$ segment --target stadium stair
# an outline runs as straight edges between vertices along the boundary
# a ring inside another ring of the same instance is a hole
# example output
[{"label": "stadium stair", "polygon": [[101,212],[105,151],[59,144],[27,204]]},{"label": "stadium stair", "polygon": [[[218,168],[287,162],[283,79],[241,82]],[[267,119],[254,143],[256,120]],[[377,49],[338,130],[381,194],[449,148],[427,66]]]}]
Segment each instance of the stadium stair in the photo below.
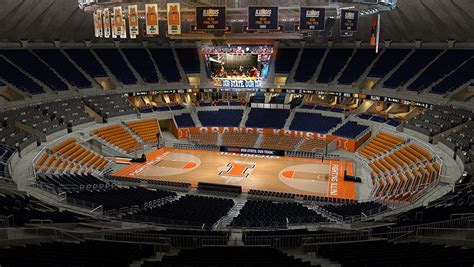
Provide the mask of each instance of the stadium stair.
[{"label": "stadium stair", "polygon": [[159,83],[165,83],[167,82],[165,78],[164,78],[157,65],[155,61],[148,48],[144,48],[146,51],[154,67],[156,72],[159,79]]},{"label": "stadium stair", "polygon": [[202,127],[202,124],[198,117],[196,107],[193,105],[191,105],[190,110],[190,115],[193,121],[197,128],[198,127]]},{"label": "stadium stair", "polygon": [[92,77],[77,64],[69,55],[69,54],[64,51],[65,50],[60,49],[61,52],[71,63],[83,76],[91,82],[91,84],[92,88],[97,89],[99,89],[100,86],[97,84],[96,80]]},{"label": "stadium stair", "polygon": [[180,62],[179,57],[177,55],[176,50],[173,46],[171,49],[174,59],[176,63],[176,67],[178,68],[180,76],[181,76],[181,82],[187,84],[188,82],[187,76],[185,71],[183,67]]},{"label": "stadium stair", "polygon": [[264,136],[263,134],[259,134],[255,142],[254,147],[255,148],[260,148],[264,140]]},{"label": "stadium stair", "polygon": [[235,205],[231,208],[225,217],[221,218],[221,220],[215,225],[214,230],[222,229],[228,227],[234,218],[238,216],[240,212],[240,211],[244,206],[247,200],[245,199],[235,200]]},{"label": "stadium stair", "polygon": [[[299,50],[298,54],[296,58],[293,66],[288,76],[287,81],[290,83],[292,83],[294,79],[295,74],[297,69],[302,55],[304,50],[304,47],[301,47]],[[304,42],[302,42],[301,45],[304,46]]]},{"label": "stadium stair", "polygon": [[112,82],[115,86],[119,86],[119,84],[121,88],[122,86],[122,85],[118,80],[112,73],[111,71],[98,55],[96,53],[93,49],[89,49],[91,53],[101,65],[105,72],[106,72],[107,76]]},{"label": "stadium stair", "polygon": [[328,47],[325,52],[319,63],[318,67],[316,68],[315,72],[312,76],[309,81],[309,84],[314,84],[319,76],[320,74],[324,63],[330,50]]},{"label": "stadium stair", "polygon": [[128,59],[122,50],[123,49],[117,49],[119,53],[122,57],[128,67],[137,80],[137,83],[141,85],[142,85],[146,84],[142,77],[135,69],[129,61]]},{"label": "stadium stair", "polygon": [[425,66],[421,69],[412,77],[403,85],[400,89],[404,91],[407,91],[407,87],[412,83],[421,75],[435,62],[445,53],[446,53],[447,50],[444,50],[444,51],[440,53],[435,57]]},{"label": "stadium stair", "polygon": [[292,109],[289,116],[288,117],[286,121],[284,126],[284,130],[289,130],[289,128],[294,118],[296,113],[296,109]]},{"label": "stadium stair", "polygon": [[385,49],[378,53],[378,54],[361,75],[356,81],[353,85],[353,87],[355,87],[359,88],[359,87],[364,80],[367,79],[367,76],[370,72],[374,65],[380,58],[386,50],[387,49]]},{"label": "stadium stair", "polygon": [[[470,62],[470,59],[468,59],[466,60],[456,68],[454,69],[444,76],[436,81],[428,87],[423,90],[423,93],[427,93],[431,92],[432,88],[436,85],[438,84],[445,79],[449,77],[461,68]],[[470,80],[468,81],[459,87],[457,88],[464,88],[472,83],[472,81]],[[453,92],[455,91],[454,89]]]},{"label": "stadium stair", "polygon": [[335,77],[333,81],[331,83],[332,85],[336,85],[337,84],[339,79],[352,60],[358,49],[353,49],[352,54],[347,60],[344,65],[339,71],[339,72]]},{"label": "stadium stair", "polygon": [[383,88],[383,86],[386,80],[387,80],[404,64],[407,59],[411,57],[411,56],[416,50],[417,49],[413,49],[401,60],[400,60],[396,66],[382,78],[380,79],[374,87],[373,89],[379,89]]},{"label": "stadium stair", "polygon": [[243,116],[242,114],[242,119],[240,125],[241,128],[244,128],[246,124],[248,117],[248,115],[251,109],[250,108],[246,108],[244,111]]}]

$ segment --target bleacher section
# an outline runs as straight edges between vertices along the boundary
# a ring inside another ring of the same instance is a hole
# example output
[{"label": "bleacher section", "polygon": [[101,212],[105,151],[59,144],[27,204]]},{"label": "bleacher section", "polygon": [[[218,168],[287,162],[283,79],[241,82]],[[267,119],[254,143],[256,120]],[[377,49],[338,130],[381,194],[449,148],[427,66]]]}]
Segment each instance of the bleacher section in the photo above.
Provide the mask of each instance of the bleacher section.
[{"label": "bleacher section", "polygon": [[64,50],[73,61],[83,70],[89,75],[94,78],[107,77],[107,75],[101,64],[99,62],[89,49],[68,49]]},{"label": "bleacher section", "polygon": [[15,120],[17,117],[18,111],[14,110],[9,110],[0,114],[0,142],[12,148],[16,148],[22,151],[23,149],[36,142],[36,139],[30,134],[22,130],[15,128]]},{"label": "bleacher section", "polygon": [[464,123],[469,120],[473,120],[474,116],[471,111],[455,108],[448,106],[434,106],[430,109],[426,109],[424,113],[416,115],[416,116],[409,120],[407,122],[404,126],[406,128],[418,132],[427,136],[434,136],[444,132],[448,130]]},{"label": "bleacher section", "polygon": [[41,185],[48,185],[52,186],[57,189],[57,192],[66,192],[90,190],[102,190],[113,185],[105,182],[90,174],[79,174],[81,175],[73,174],[49,175],[39,174],[36,178],[36,182]]},{"label": "bleacher section", "polygon": [[231,225],[233,227],[248,227],[252,228],[257,227],[271,227],[286,228],[288,224],[301,224],[325,222],[326,219],[314,211],[307,208],[298,203],[288,202],[274,202],[263,200],[248,200],[240,211],[239,215],[232,220]]},{"label": "bleacher section", "polygon": [[198,116],[202,126],[206,127],[210,126],[219,127],[238,127],[240,124],[244,110],[240,109],[235,110],[229,109],[221,109],[216,111],[199,111]]},{"label": "bleacher section", "polygon": [[171,256],[165,255],[160,262],[152,261],[145,261],[142,267],[160,267],[164,266],[171,267],[205,267],[209,266],[232,267],[248,267],[252,266],[285,267],[309,267],[313,265],[308,261],[303,261],[273,248],[265,247],[211,247],[213,246],[194,249],[187,249],[180,251],[177,255]]},{"label": "bleacher section", "polygon": [[104,157],[96,153],[84,146],[77,143],[75,138],[70,138],[55,146],[50,150],[45,150],[38,158],[35,163],[35,168],[37,173],[56,173],[60,174],[65,173],[65,174],[72,173],[70,174],[88,173],[92,170],[103,171],[110,162]]},{"label": "bleacher section", "polygon": [[447,247],[444,245],[435,245],[427,243],[411,242],[404,242],[373,241],[369,242],[354,242],[338,244],[329,244],[318,246],[317,255],[329,259],[337,261],[343,266],[387,266],[391,267],[402,266],[466,266],[471,265],[474,260],[474,249],[466,249],[459,247]]},{"label": "bleacher section", "polygon": [[153,59],[157,65],[160,72],[163,76],[168,82],[180,82],[181,80],[180,74],[175,61],[172,50],[169,48],[163,48],[161,49],[149,49]]},{"label": "bleacher section", "polygon": [[122,49],[123,53],[132,66],[142,78],[146,83],[158,83],[159,81],[156,70],[152,61],[146,49],[136,48],[130,48],[126,49]]},{"label": "bleacher section", "polygon": [[261,128],[266,128],[281,129],[283,128],[288,117],[291,111],[287,109],[270,109],[252,108],[248,115],[248,118],[246,122],[246,127]]},{"label": "bleacher section", "polygon": [[[81,216],[72,213],[68,211],[60,211],[54,207],[42,203],[35,199],[26,195],[22,195],[14,193],[2,193],[0,196],[0,216],[12,216],[12,226],[23,226],[29,223],[33,220],[41,220],[56,223],[68,223],[77,221]],[[3,265],[5,259],[0,252],[0,261]]]},{"label": "bleacher section", "polygon": [[214,147],[217,143],[218,134],[216,133],[191,133],[191,134],[190,138],[191,142],[203,145],[214,145]]},{"label": "bleacher section", "polygon": [[462,128],[452,133],[448,136],[439,141],[453,151],[460,160],[464,163],[466,163],[474,161],[474,121],[468,121]]},{"label": "bleacher section", "polygon": [[325,53],[326,49],[321,49],[305,48],[302,55],[295,73],[294,78],[294,82],[308,82],[311,78],[315,72],[323,57]]},{"label": "bleacher section", "polygon": [[0,54],[1,54],[8,58],[14,64],[37,79],[42,82],[46,85],[53,90],[58,91],[64,91],[69,89],[67,84],[62,81],[49,67],[42,62],[31,52],[27,50],[0,50]]},{"label": "bleacher section", "polygon": [[277,150],[292,151],[294,150],[296,145],[301,142],[301,138],[294,137],[281,135],[283,136],[277,135],[263,135],[263,140],[260,146],[260,148],[270,149]]},{"label": "bleacher section", "polygon": [[94,49],[94,51],[101,60],[113,74],[117,80],[125,85],[129,85],[138,83],[132,71],[129,69],[127,64],[120,53],[117,49]]},{"label": "bleacher section", "polygon": [[115,125],[110,126],[94,130],[89,134],[96,136],[101,139],[110,144],[128,153],[132,152],[137,148],[141,146],[139,142],[125,129],[116,123]]},{"label": "bleacher section", "polygon": [[442,94],[453,91],[462,85],[465,84],[474,79],[474,71],[473,73],[474,65],[474,58],[471,58],[470,60],[448,76],[446,77],[432,88],[431,92],[437,94]]},{"label": "bleacher section", "polygon": [[348,121],[340,127],[335,131],[331,135],[337,136],[354,139],[368,129],[369,129],[369,126],[359,124],[356,122],[352,121]]},{"label": "bleacher section", "polygon": [[436,160],[432,154],[414,143],[405,143],[406,140],[385,132],[380,132],[359,151],[360,155],[364,157],[368,160],[368,166],[372,169],[371,176],[373,186],[372,195],[377,198],[405,201],[410,200],[417,197],[418,193],[423,192],[432,185],[438,183],[440,174],[441,164]]},{"label": "bleacher section", "polygon": [[448,50],[444,53],[434,62],[414,81],[409,85],[408,85],[407,89],[413,91],[420,91],[425,89],[429,87],[434,83],[445,76],[458,67],[467,60],[473,56],[473,51],[469,50]]},{"label": "bleacher section", "polygon": [[405,83],[413,77],[422,69],[439,55],[443,50],[431,49],[418,49],[413,52],[399,68],[384,82],[383,86],[387,88],[395,89],[401,86],[405,85]]},{"label": "bleacher section", "polygon": [[200,61],[197,48],[180,48],[175,50],[177,51],[176,52],[181,65],[186,73],[197,74],[195,73],[200,73]]},{"label": "bleacher section", "polygon": [[29,77],[23,73],[18,69],[14,66],[1,57],[0,58],[0,77],[17,88],[25,92],[32,94],[36,94],[45,93],[44,89]]},{"label": "bleacher section", "polygon": [[67,199],[68,203],[77,203],[78,201],[83,201],[86,203],[93,203],[97,206],[101,205],[104,211],[118,210],[127,208],[142,209],[150,208],[149,203],[153,203],[157,206],[157,201],[175,198],[177,193],[160,190],[151,190],[140,187],[122,188],[112,187],[108,187],[104,189],[92,190],[90,191],[86,190],[67,193]]},{"label": "bleacher section", "polygon": [[158,135],[160,134],[160,130],[156,118],[152,118],[150,119],[149,119],[137,121],[126,122],[126,126],[129,128],[138,136],[145,142],[150,143],[156,143],[158,140]]},{"label": "bleacher section", "polygon": [[179,129],[180,128],[187,128],[194,127],[196,126],[190,114],[188,113],[183,113],[179,115],[175,115],[174,118]]},{"label": "bleacher section", "polygon": [[137,212],[132,215],[128,215],[127,218],[136,221],[154,222],[162,224],[172,224],[175,226],[183,225],[184,226],[195,227],[203,229],[210,229],[221,217],[225,216],[234,205],[234,201],[230,199],[226,199],[213,197],[187,195],[176,200],[156,208],[148,209]]},{"label": "bleacher section", "polygon": [[360,214],[364,213],[365,216],[373,215],[374,214],[387,210],[387,207],[381,204],[376,202],[370,201],[371,202],[352,203],[341,205],[325,205],[321,207],[321,208],[329,213],[329,214],[339,216],[345,220],[351,217],[356,216],[363,216]]},{"label": "bleacher section", "polygon": [[254,134],[234,133],[226,133],[222,134],[222,145],[224,146],[245,147],[249,147],[247,148],[253,147],[256,141],[258,135]]},{"label": "bleacher section", "polygon": [[359,154],[367,159],[372,159],[379,156],[384,153],[394,148],[399,145],[403,144],[405,141],[404,139],[389,133],[381,131],[373,138],[363,147],[359,150]]},{"label": "bleacher section", "polygon": [[331,49],[328,53],[323,63],[321,71],[317,80],[318,83],[329,83],[333,81],[345,65],[353,53],[353,49]]},{"label": "bleacher section", "polygon": [[90,81],[74,66],[60,50],[56,49],[38,49],[34,50],[35,55],[36,54],[51,67],[60,75],[65,79],[72,85],[80,89],[86,88],[90,88],[92,85]]},{"label": "bleacher section", "polygon": [[112,94],[114,95],[109,95],[89,97],[84,97],[84,103],[95,112],[106,120],[110,118],[132,114],[136,114],[137,113],[134,107],[126,98],[119,94]]},{"label": "bleacher section", "polygon": [[349,62],[339,78],[338,79],[338,83],[341,84],[350,85],[357,81],[358,79],[375,59],[378,55],[371,49],[357,49],[356,52]]},{"label": "bleacher section", "polygon": [[327,145],[327,141],[318,139],[306,138],[308,139],[304,139],[299,147],[298,151],[307,152],[324,152]]},{"label": "bleacher section", "polygon": [[389,74],[400,62],[402,60],[409,54],[410,50],[406,49],[385,49],[382,54],[372,67],[367,76],[372,77],[382,78]]},{"label": "bleacher section", "polygon": [[128,266],[133,262],[144,258],[148,258],[154,255],[156,251],[153,245],[146,244],[121,243],[109,241],[84,241],[79,243],[65,242],[60,242],[31,244],[23,246],[16,246],[9,248],[4,248],[0,249],[0,254],[2,265],[9,266]]},{"label": "bleacher section", "polygon": [[296,112],[296,113],[289,128],[291,130],[310,132],[321,133],[328,133],[332,129],[338,125],[342,120],[338,117],[331,117],[322,115],[318,113],[314,113]]},{"label": "bleacher section", "polygon": [[291,48],[281,48],[280,50],[279,48],[276,56],[275,67],[275,73],[289,74],[292,69],[293,65],[294,65],[299,52],[299,49]]},{"label": "bleacher section", "polygon": [[62,101],[52,102],[44,104],[39,105],[37,109],[40,113],[48,116],[51,120],[57,119],[60,124],[64,124],[68,129],[68,131],[72,131],[74,127],[84,124],[93,122],[95,120],[85,112],[83,99],[77,98]]},{"label": "bleacher section", "polygon": [[1,143],[0,144],[0,177],[6,178],[10,178],[9,169],[9,162],[11,158],[15,151],[14,149],[5,145]]}]

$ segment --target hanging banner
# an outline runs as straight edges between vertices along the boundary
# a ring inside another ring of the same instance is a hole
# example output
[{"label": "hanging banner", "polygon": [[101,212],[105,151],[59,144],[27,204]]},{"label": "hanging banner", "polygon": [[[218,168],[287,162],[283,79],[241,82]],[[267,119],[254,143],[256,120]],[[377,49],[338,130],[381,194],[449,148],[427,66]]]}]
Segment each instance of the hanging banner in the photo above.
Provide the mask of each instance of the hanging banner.
[{"label": "hanging banner", "polygon": [[248,30],[278,30],[278,7],[272,7],[252,6],[248,6]]},{"label": "hanging banner", "polygon": [[[120,34],[120,38],[124,39],[127,38],[127,31],[125,30],[123,30],[121,36]],[[125,29],[126,28],[125,24],[126,25],[125,19],[122,19],[122,26],[123,24]],[[133,38],[137,37],[135,36],[133,37],[131,38]]]},{"label": "hanging banner", "polygon": [[112,18],[111,21],[112,37],[113,38],[117,38],[117,34],[115,24],[115,18]]},{"label": "hanging banner", "polygon": [[97,10],[97,21],[98,31],[98,35],[99,37],[103,37],[103,27],[102,14],[102,10]]},{"label": "hanging banner", "polygon": [[114,7],[114,22],[116,34],[117,36],[121,36],[125,30],[125,26],[123,22],[124,22],[122,14],[122,7],[120,6],[116,7]]},{"label": "hanging banner", "polygon": [[139,34],[138,15],[138,9],[137,5],[129,5],[128,7],[128,11],[129,29],[130,37],[133,38],[134,38]]},{"label": "hanging banner", "polygon": [[146,34],[149,35],[156,35],[159,33],[158,20],[158,5],[156,4],[147,4],[145,5],[146,27]]},{"label": "hanging banner", "polygon": [[325,27],[325,11],[327,11],[323,8],[301,7],[300,12],[300,22],[299,29],[305,31],[324,31]]},{"label": "hanging banner", "polygon": [[177,35],[181,34],[181,20],[180,7],[180,3],[167,3],[167,22],[168,34],[171,35]]},{"label": "hanging banner", "polygon": [[225,7],[221,6],[215,6],[213,7],[196,7],[196,30],[226,30],[226,11]]},{"label": "hanging banner", "polygon": [[104,32],[104,36],[105,38],[109,38],[111,35],[111,29],[110,16],[110,12],[108,8],[107,8],[103,10],[103,16]]},{"label": "hanging banner", "polygon": [[94,35],[95,37],[99,37],[98,30],[98,20],[97,11],[94,11],[93,13],[93,17],[94,31]]},{"label": "hanging banner", "polygon": [[349,32],[353,32],[357,31],[358,25],[358,15],[359,15],[358,11],[352,10],[342,10],[341,13],[341,26],[340,30],[343,31]]}]

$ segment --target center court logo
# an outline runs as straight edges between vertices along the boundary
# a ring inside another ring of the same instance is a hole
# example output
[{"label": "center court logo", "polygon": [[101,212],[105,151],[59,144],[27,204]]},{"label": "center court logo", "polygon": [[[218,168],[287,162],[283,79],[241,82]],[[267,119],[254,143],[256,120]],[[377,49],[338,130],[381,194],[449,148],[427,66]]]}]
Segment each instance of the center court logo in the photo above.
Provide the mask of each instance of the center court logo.
[{"label": "center court logo", "polygon": [[220,168],[219,176],[229,178],[246,178],[252,173],[256,166],[255,163],[239,162],[231,162],[233,163],[229,163],[224,166]]}]

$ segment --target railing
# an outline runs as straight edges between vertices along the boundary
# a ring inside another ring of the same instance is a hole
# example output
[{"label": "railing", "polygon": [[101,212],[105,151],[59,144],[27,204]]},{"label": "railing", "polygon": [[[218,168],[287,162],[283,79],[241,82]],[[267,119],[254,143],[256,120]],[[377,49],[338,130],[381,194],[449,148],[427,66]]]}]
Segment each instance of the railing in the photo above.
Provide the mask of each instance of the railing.
[{"label": "railing", "polygon": [[210,225],[206,227],[204,223],[188,221],[184,220],[179,220],[166,218],[162,218],[142,215],[133,214],[126,217],[123,217],[119,220],[126,221],[137,222],[149,224],[153,225],[166,226],[171,226],[174,228],[182,228],[203,229],[213,227]]},{"label": "railing", "polygon": [[229,235],[185,235],[161,233],[153,233],[149,232],[147,233],[141,232],[143,233],[93,233],[83,235],[87,239],[96,239],[114,241],[122,242],[139,243],[168,244],[176,247],[189,248],[193,248],[205,246],[219,246],[226,245],[229,239]]},{"label": "railing", "polygon": [[208,145],[194,144],[190,144],[174,143],[173,146],[174,148],[183,149],[203,150],[218,151],[220,150],[219,146]]},{"label": "railing", "polygon": [[435,238],[442,239],[457,240],[461,240],[470,242],[474,244],[474,228],[469,229],[465,228],[446,228],[424,227],[419,227],[416,232],[416,239],[421,240],[425,238]]},{"label": "railing", "polygon": [[390,232],[407,232],[416,233],[418,228],[463,228],[465,229],[474,227],[474,215],[469,215],[467,216],[455,219],[451,219],[442,221],[427,223],[415,225],[400,227],[398,227],[392,228]]}]

